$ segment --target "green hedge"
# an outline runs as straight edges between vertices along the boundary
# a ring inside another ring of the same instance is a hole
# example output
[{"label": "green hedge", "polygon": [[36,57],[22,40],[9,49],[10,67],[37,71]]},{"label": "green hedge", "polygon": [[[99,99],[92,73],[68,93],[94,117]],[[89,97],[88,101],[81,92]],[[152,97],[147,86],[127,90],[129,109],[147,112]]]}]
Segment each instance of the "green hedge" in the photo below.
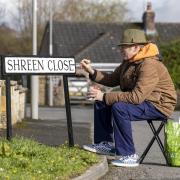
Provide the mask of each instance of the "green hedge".
[{"label": "green hedge", "polygon": [[160,47],[160,51],[163,57],[163,62],[167,67],[175,85],[176,89],[180,89],[180,39],[179,41],[175,41],[170,43],[164,44],[163,43]]}]

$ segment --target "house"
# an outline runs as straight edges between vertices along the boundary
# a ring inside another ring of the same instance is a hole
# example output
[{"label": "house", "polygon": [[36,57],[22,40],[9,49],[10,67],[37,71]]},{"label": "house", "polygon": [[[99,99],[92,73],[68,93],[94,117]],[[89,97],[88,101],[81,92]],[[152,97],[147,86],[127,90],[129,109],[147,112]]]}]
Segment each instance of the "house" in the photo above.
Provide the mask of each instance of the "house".
[{"label": "house", "polygon": [[[143,29],[150,40],[154,41],[158,44],[165,42],[169,42],[175,40],[180,37],[180,23],[155,23],[155,14],[150,3],[147,3],[147,10],[143,14],[142,18],[142,22],[116,23],[106,23],[66,22],[53,22],[53,56],[68,57],[75,57],[76,62],[79,63],[81,59],[86,58],[90,59],[94,62],[99,63],[121,63],[122,59],[120,53],[120,49],[116,46],[121,40],[122,34],[125,29],[130,28],[134,28]],[[49,55],[49,24],[47,24],[44,34],[40,50],[40,55],[45,56]],[[45,88],[48,83],[46,76],[40,76],[40,93],[41,95],[40,104],[45,104],[46,90]],[[60,78],[56,77],[54,81],[57,84],[56,80]]]}]

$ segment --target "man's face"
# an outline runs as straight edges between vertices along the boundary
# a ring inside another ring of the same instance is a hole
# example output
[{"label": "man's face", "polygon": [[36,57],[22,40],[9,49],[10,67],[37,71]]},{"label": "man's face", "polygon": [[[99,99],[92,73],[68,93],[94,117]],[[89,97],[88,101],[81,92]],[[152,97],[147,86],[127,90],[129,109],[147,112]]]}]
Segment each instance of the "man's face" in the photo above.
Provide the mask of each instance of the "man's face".
[{"label": "man's face", "polygon": [[129,60],[135,55],[139,52],[140,48],[140,46],[136,45],[123,45],[125,46],[121,46],[121,53],[124,60]]}]

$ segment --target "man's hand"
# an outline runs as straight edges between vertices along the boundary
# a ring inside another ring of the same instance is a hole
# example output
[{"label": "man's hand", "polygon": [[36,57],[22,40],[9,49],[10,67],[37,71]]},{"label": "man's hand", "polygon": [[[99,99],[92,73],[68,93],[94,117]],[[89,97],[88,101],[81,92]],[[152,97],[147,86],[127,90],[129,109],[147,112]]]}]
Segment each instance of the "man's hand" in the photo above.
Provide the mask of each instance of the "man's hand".
[{"label": "man's hand", "polygon": [[94,71],[91,66],[91,61],[87,59],[83,59],[82,61],[81,59],[80,66],[80,67],[90,74],[93,75],[94,73]]},{"label": "man's hand", "polygon": [[88,98],[93,98],[93,100],[103,101],[103,96],[104,94],[101,90],[94,87],[91,87],[91,88],[88,94]]}]

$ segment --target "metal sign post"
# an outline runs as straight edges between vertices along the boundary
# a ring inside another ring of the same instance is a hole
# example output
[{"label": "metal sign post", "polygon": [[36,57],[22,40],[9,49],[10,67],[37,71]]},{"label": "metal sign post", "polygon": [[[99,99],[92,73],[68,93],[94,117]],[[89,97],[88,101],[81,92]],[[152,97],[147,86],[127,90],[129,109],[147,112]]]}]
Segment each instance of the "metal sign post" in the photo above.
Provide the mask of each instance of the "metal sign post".
[{"label": "metal sign post", "polygon": [[69,96],[68,81],[68,75],[76,74],[75,73],[75,60],[74,58],[70,58],[48,57],[35,57],[37,56],[29,57],[31,56],[23,57],[14,57],[10,56],[8,57],[4,57],[3,66],[3,72],[6,76],[6,101],[7,123],[7,138],[9,141],[12,137],[12,133],[11,112],[11,98],[10,79],[10,75],[20,74],[22,75],[26,74],[27,75],[41,75],[50,74],[55,75],[59,74],[63,75],[64,86],[65,102],[66,109],[67,125],[68,130],[69,146],[74,146],[73,131],[72,124],[71,109]]},{"label": "metal sign post", "polygon": [[11,113],[11,94],[10,81],[10,77],[8,76],[6,76],[6,110],[7,126],[7,132],[6,136],[7,134],[7,139],[10,140],[12,136],[12,128]]},{"label": "metal sign post", "polygon": [[69,146],[74,146],[73,131],[72,124],[71,109],[69,95],[68,81],[68,77],[65,75],[63,75],[64,90],[65,100],[66,112],[67,120],[68,134],[69,142]]}]

